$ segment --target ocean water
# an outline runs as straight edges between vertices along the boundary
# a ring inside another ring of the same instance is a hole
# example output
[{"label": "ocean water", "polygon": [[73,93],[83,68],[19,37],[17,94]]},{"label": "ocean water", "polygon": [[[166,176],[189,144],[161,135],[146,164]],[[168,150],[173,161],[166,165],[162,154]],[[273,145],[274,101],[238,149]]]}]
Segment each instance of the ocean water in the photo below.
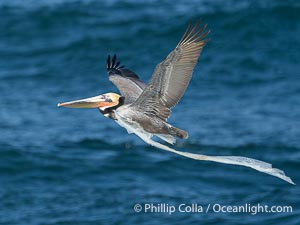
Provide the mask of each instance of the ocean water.
[{"label": "ocean water", "polygon": [[[80,224],[241,224],[283,224],[296,225],[300,223],[300,164],[300,1],[242,1],[200,0],[180,1],[94,0],[42,0],[38,1],[0,0],[0,224],[51,225]],[[203,51],[187,92],[173,112],[169,122],[189,132],[190,138],[177,144],[175,149],[210,155],[238,155],[263,160],[284,171],[298,185],[294,186],[274,177],[243,167],[192,160],[151,147],[103,116],[95,109],[77,109],[57,108],[56,103],[118,90],[108,81],[105,69],[106,55],[116,53],[123,64],[137,73],[147,83],[154,68],[176,45],[190,20],[196,21],[199,17],[209,24],[211,40]],[[266,205],[292,208],[292,212],[218,212],[218,206],[246,206]],[[193,205],[203,206],[203,212],[179,212],[179,204]],[[135,204],[141,204],[143,212],[134,212]],[[148,203],[152,210],[144,211]],[[170,212],[173,206],[177,212]]]}]

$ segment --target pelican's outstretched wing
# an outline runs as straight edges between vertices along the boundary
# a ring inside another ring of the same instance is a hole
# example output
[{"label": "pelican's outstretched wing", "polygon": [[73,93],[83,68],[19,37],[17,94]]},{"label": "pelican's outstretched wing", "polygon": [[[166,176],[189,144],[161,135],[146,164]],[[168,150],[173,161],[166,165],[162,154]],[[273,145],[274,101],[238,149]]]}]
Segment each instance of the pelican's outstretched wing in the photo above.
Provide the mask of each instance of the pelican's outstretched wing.
[{"label": "pelican's outstretched wing", "polygon": [[167,57],[167,58],[157,65],[150,81],[142,93],[134,104],[134,107],[140,108],[147,113],[158,116],[163,119],[167,119],[170,113],[170,108],[175,106],[179,101],[183,95],[189,83],[195,66],[203,48],[208,41],[206,37],[210,30],[205,31],[207,25],[200,26],[201,19],[194,26],[190,23],[182,38],[176,47]]},{"label": "pelican's outstretched wing", "polygon": [[124,66],[120,66],[120,62],[117,62],[117,58],[115,54],[111,59],[110,55],[108,55],[107,60],[107,71],[109,76],[109,80],[114,83],[114,84],[119,90],[122,96],[125,97],[125,104],[128,104],[134,102],[139,96],[142,92],[146,85],[140,80],[137,74],[136,74],[132,71],[128,69],[124,68]]}]

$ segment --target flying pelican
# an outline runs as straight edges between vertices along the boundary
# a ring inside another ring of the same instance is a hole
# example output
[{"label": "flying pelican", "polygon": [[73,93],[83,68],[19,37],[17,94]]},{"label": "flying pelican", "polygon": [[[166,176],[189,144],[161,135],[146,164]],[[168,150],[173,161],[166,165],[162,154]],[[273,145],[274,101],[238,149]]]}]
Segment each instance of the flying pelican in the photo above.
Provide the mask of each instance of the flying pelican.
[{"label": "flying pelican", "polygon": [[188,138],[188,133],[181,129],[175,127],[167,122],[168,117],[170,116],[171,110],[179,101],[182,97],[191,79],[192,74],[201,52],[209,39],[207,37],[210,31],[206,29],[207,24],[200,26],[201,19],[194,26],[190,23],[178,44],[163,61],[158,64],[155,69],[148,85],[144,84],[134,72],[120,65],[115,55],[107,58],[107,71],[109,76],[109,80],[116,85],[121,94],[109,93],[74,101],[59,103],[58,106],[74,108],[98,108],[103,115],[113,120],[126,129],[130,133],[134,133],[144,141],[152,146],[184,156],[192,159],[212,161],[221,163],[239,165],[253,168],[257,170],[280,178],[294,185],[294,183],[290,178],[285,175],[283,171],[276,168],[272,168],[271,164],[258,160],[245,157],[235,156],[210,156],[179,151],[159,142],[152,140],[153,135],[170,144],[175,144],[177,138],[185,139]]}]

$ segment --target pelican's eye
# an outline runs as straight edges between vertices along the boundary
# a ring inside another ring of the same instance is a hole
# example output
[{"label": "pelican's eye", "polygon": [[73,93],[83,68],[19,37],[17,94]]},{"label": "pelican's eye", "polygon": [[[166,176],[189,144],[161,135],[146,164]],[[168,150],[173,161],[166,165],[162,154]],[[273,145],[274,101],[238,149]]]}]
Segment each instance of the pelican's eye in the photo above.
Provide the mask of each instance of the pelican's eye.
[{"label": "pelican's eye", "polygon": [[105,96],[105,100],[106,102],[110,102],[111,104],[112,100],[110,98]]}]

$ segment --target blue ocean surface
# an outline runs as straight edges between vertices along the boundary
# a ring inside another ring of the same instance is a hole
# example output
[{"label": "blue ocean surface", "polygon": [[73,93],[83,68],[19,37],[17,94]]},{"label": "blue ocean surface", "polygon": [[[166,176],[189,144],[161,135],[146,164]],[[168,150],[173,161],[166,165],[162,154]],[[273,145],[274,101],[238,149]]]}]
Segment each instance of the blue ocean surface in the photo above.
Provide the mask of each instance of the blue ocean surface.
[{"label": "blue ocean surface", "polygon": [[[97,0],[0,0],[0,224],[45,225],[134,224],[233,224],[296,225],[300,224],[300,23],[300,1],[201,0],[177,1]],[[211,40],[204,49],[194,72],[192,80],[181,102],[174,108],[169,121],[173,125],[189,132],[189,139],[178,142],[174,149],[209,155],[233,155],[249,157],[265,161],[284,171],[297,185],[292,185],[279,179],[245,167],[193,160],[151,147],[110,120],[104,117],[95,109],[76,109],[58,108],[56,103],[119,91],[108,79],[105,67],[106,55],[116,53],[122,64],[139,74],[142,80],[148,82],[156,65],[176,46],[189,21],[195,21],[200,18],[209,25]],[[242,206],[253,209],[247,212],[230,212],[227,206]],[[259,206],[276,207],[274,212],[255,211]],[[191,207],[195,205],[196,210],[178,211],[181,204]]]}]

